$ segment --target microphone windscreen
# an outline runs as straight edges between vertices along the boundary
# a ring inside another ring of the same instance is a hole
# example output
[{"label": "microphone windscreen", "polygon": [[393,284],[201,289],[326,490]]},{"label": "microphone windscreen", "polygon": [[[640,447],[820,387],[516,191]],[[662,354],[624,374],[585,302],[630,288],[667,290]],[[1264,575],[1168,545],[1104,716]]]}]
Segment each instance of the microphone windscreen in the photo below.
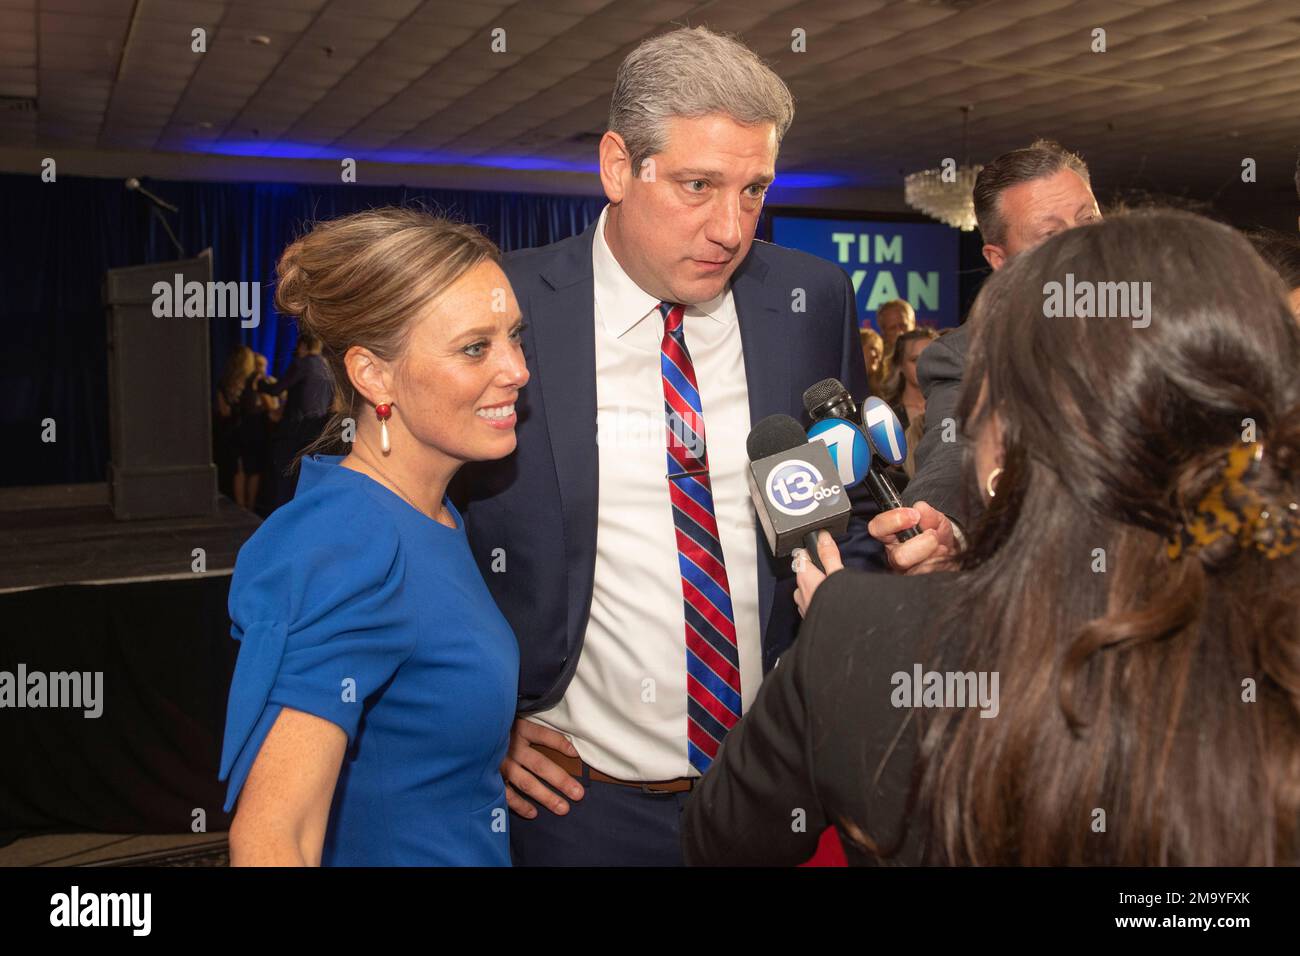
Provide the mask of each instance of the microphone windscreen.
[{"label": "microphone windscreen", "polygon": [[866,436],[878,456],[888,464],[898,467],[902,467],[907,457],[907,445],[905,431],[893,409],[881,399],[875,396],[869,396],[862,407],[861,416]]},{"label": "microphone windscreen", "polygon": [[847,390],[841,382],[833,377],[818,382],[808,388],[803,394],[803,402],[806,410],[811,416],[815,410],[842,393],[847,395]]},{"label": "microphone windscreen", "polygon": [[766,417],[753,427],[747,438],[747,453],[750,461],[755,461],[790,450],[807,442],[807,436],[798,423],[791,416],[778,414]]},{"label": "microphone windscreen", "polygon": [[129,190],[133,191],[138,189],[140,186],[140,182],[138,178],[132,177],[125,180],[125,187]]}]

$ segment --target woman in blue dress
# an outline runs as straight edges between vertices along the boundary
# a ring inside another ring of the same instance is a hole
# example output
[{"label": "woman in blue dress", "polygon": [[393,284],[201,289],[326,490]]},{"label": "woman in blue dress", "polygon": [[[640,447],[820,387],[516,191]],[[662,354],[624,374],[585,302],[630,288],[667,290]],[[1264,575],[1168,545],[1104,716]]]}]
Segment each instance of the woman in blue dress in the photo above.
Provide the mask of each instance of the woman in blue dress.
[{"label": "woman in blue dress", "polygon": [[[503,457],[515,450],[515,398],[529,377],[520,345],[521,316],[493,244],[475,229],[415,211],[389,208],[319,224],[287,249],[278,264],[277,307],[322,340],[342,410],[303,457],[295,498],[272,514],[239,553],[229,598],[233,635],[242,643],[229,698],[220,780],[229,780],[226,810],[237,808],[229,836],[233,865],[509,865],[508,815],[501,766],[515,712],[518,660],[515,636],[493,602],[472,558],[459,514],[445,491],[462,463]],[[331,445],[350,450],[345,456],[316,454]]]}]

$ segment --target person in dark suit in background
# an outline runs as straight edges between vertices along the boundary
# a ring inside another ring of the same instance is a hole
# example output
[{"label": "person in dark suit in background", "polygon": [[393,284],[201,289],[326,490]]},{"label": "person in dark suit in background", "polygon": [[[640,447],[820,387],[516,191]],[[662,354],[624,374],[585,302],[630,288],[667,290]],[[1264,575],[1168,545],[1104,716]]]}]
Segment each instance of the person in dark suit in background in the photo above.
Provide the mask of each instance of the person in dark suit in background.
[{"label": "person in dark suit in background", "polygon": [[[471,545],[492,593],[520,640],[519,720],[502,771],[509,786],[513,859],[519,865],[675,865],[681,862],[678,823],[681,806],[769,668],[797,631],[791,564],[767,554],[746,486],[746,438],[752,424],[773,413],[802,416],[802,390],[822,379],[838,377],[857,398],[867,393],[852,284],[838,267],[821,259],[753,240],[781,137],[793,119],[793,102],[784,83],[747,48],[731,38],[699,28],[673,31],[642,43],[618,69],[608,131],[600,141],[600,177],[610,204],[584,233],[548,246],[509,254],[503,266],[529,324],[523,338],[534,384],[519,397],[518,451],[499,465],[474,466],[464,507]],[[881,551],[859,519],[842,544],[865,567]],[[875,512],[866,495],[854,495],[861,520]]]},{"label": "person in dark suit in background", "polygon": [[[886,545],[889,562],[897,570],[923,572],[940,567],[960,550],[960,529],[972,525],[980,506],[960,485],[962,442],[954,417],[970,335],[969,322],[928,346],[917,365],[917,377],[925,397],[927,427],[915,451],[915,473],[901,496],[906,507],[883,512],[873,520],[871,532]],[[974,186],[975,213],[984,244],[982,254],[994,270],[1061,231],[1102,219],[1091,188],[1088,168],[1081,158],[1052,141],[1039,139],[1027,147],[1002,154],[982,169]],[[916,525],[924,532],[907,542],[897,543],[897,532]]]},{"label": "person in dark suit in background", "polygon": [[279,507],[293,498],[298,478],[296,470],[292,470],[301,451],[316,441],[329,421],[334,393],[334,382],[322,350],[322,341],[308,330],[300,330],[294,358],[282,378],[259,380],[256,387],[260,393],[271,396],[284,396],[283,413],[272,440],[271,460],[275,490],[273,507]]},{"label": "person in dark suit in background", "polygon": [[[1137,213],[1055,236],[992,276],[977,299],[959,411],[972,437],[963,474],[988,506],[957,572],[885,577],[801,569],[798,599],[808,612],[804,627],[688,803],[682,825],[688,864],[794,864],[805,858],[825,823],[835,824],[851,862],[999,865],[1292,865],[1300,859],[1300,426],[1300,336],[1281,283],[1235,230],[1188,213]],[[1148,325],[1115,318],[1045,317],[1044,290],[1068,274],[1091,284],[1138,279],[1150,283]],[[832,541],[819,550],[829,571],[837,566]]]}]

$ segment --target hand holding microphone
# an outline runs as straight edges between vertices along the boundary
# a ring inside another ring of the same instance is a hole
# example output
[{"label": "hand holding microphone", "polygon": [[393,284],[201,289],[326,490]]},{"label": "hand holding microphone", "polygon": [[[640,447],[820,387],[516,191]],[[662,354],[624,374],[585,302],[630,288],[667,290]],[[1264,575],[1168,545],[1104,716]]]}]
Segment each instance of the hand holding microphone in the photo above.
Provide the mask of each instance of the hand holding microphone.
[{"label": "hand holding microphone", "polygon": [[[909,574],[925,573],[947,567],[961,549],[952,523],[947,516],[919,500],[912,508],[904,507],[888,478],[882,474],[882,493],[875,496],[883,509],[868,525],[869,532],[885,546],[887,560],[896,571]],[[902,424],[886,402],[871,396],[863,403],[862,421],[876,454],[891,465],[900,466],[907,459],[907,447]]]},{"label": "hand holding microphone", "polygon": [[772,415],[756,424],[747,438],[747,454],[751,461],[746,473],[750,491],[769,549],[774,556],[795,555],[792,564],[800,582],[794,598],[802,616],[815,590],[825,576],[843,567],[832,535],[845,532],[852,512],[843,481],[826,443],[808,440],[797,422],[788,415]]},{"label": "hand holding microphone", "polygon": [[[944,514],[919,501],[912,508],[904,507],[890,484],[885,496],[889,505],[882,504],[882,512],[870,521],[867,528],[874,538],[884,544],[887,559],[894,570],[904,573],[924,573],[943,568],[961,550],[951,522]],[[878,454],[890,464],[901,465],[907,458],[907,449],[903,429],[892,409],[878,397],[867,398],[862,410],[863,424]]]},{"label": "hand holding microphone", "polygon": [[[947,568],[961,549],[951,522],[946,515],[934,509],[925,502],[918,501],[914,506],[897,508],[877,514],[868,524],[869,534],[884,545],[888,562],[895,571],[906,574],[918,574]],[[908,539],[900,537],[900,530],[912,531]]]},{"label": "hand holding microphone", "polygon": [[836,379],[825,379],[804,392],[804,405],[814,422],[808,436],[827,443],[847,488],[864,480],[881,510],[868,524],[870,534],[884,545],[890,566],[902,573],[924,573],[946,567],[961,549],[950,519],[921,501],[911,508],[904,507],[883,466],[901,466],[908,456],[904,428],[889,405],[877,397],[867,397],[859,411],[847,389]]},{"label": "hand holding microphone", "polygon": [[793,567],[796,572],[797,585],[794,598],[801,617],[806,616],[808,607],[817,588],[830,574],[843,569],[840,553],[834,540],[827,532],[817,532],[816,537],[816,545],[815,550],[796,549]]},{"label": "hand holding microphone", "polygon": [[[803,398],[806,410],[814,423],[809,432],[809,438],[824,441],[831,450],[846,488],[864,481],[880,509],[887,512],[902,507],[898,494],[882,465],[900,466],[907,456],[906,440],[901,424],[889,406],[877,397],[867,397],[860,412],[849,392],[837,379],[831,378],[817,383],[805,391]],[[901,542],[920,534],[913,528],[899,528],[896,535]]]}]

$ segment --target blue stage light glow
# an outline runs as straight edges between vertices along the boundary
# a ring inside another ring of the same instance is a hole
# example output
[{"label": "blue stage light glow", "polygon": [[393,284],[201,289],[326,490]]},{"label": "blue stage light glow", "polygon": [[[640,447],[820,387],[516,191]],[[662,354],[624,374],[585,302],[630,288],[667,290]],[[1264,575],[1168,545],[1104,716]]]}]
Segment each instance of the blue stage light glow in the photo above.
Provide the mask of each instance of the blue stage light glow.
[{"label": "blue stage light glow", "polygon": [[[249,158],[341,160],[347,156],[358,161],[397,164],[414,164],[440,166],[461,166],[530,171],[554,171],[596,174],[599,168],[595,162],[574,162],[533,155],[504,155],[466,156],[448,151],[402,149],[380,150],[350,150],[345,147],[283,141],[241,140],[203,140],[190,143],[189,149],[195,152]],[[849,177],[836,174],[799,172],[779,173],[768,195],[786,190],[818,189],[846,185]]]},{"label": "blue stage light glow", "polygon": [[794,189],[814,189],[831,188],[850,184],[849,178],[840,174],[792,172],[782,172],[778,169],[776,177],[771,190]]},{"label": "blue stage light glow", "polygon": [[271,142],[256,140],[251,141],[226,140],[202,142],[189,145],[191,151],[231,156],[294,159],[318,159],[341,158],[338,151],[314,144],[294,143],[279,141]]},{"label": "blue stage light glow", "polygon": [[237,140],[192,142],[190,149],[197,152],[238,157],[294,159],[328,159],[339,160],[349,157],[359,161],[395,164],[451,165],[506,169],[563,171],[595,174],[598,170],[595,162],[579,163],[538,156],[493,155],[472,157],[446,151],[401,149],[385,150],[351,150],[345,147],[281,141]]}]

